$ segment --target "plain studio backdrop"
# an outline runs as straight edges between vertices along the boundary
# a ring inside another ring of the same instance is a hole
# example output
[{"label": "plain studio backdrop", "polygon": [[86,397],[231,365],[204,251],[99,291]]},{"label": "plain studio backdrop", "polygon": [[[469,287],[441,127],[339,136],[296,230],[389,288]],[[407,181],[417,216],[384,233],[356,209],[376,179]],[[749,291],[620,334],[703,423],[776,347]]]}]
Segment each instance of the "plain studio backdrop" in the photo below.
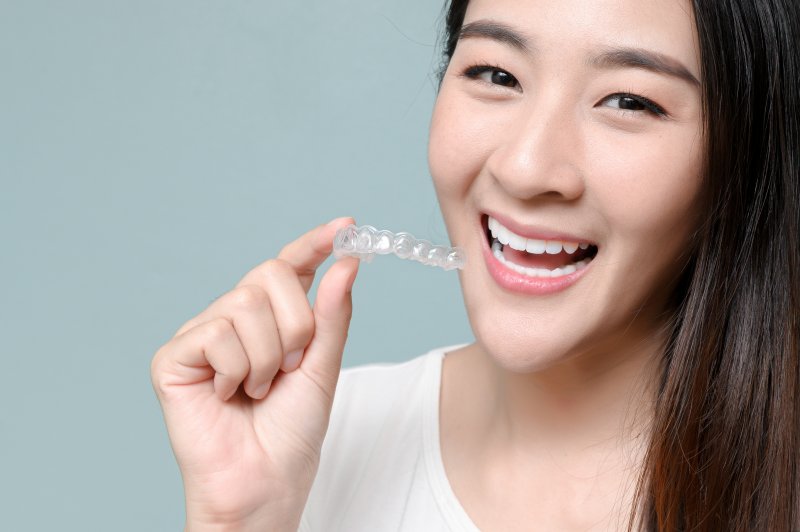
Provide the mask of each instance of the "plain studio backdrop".
[{"label": "plain studio backdrop", "polygon": [[[150,358],[179,326],[233,286],[244,273],[311,228],[334,217],[352,215],[357,222],[446,243],[446,235],[427,167],[426,145],[440,55],[436,46],[443,2],[426,0],[202,1],[1,0],[0,7],[0,221],[3,287],[0,309],[2,372],[0,419],[0,530],[180,530],[184,520],[181,482],[149,375]],[[434,347],[472,340],[455,274],[387,256],[363,265],[354,289],[354,314],[343,366],[408,360]]]}]

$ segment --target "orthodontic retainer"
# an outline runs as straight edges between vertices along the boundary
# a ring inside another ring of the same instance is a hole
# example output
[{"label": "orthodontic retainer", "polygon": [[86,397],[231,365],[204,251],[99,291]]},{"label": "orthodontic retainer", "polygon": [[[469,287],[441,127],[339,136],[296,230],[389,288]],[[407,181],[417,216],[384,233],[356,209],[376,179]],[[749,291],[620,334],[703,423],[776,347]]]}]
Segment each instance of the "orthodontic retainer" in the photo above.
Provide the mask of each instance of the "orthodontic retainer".
[{"label": "orthodontic retainer", "polygon": [[382,255],[393,254],[402,259],[413,260],[429,266],[441,267],[445,270],[463,269],[465,262],[465,257],[463,252],[460,248],[434,245],[429,241],[415,238],[408,233],[402,232],[394,233],[367,225],[358,227],[352,224],[338,230],[334,238],[333,253],[337,259],[343,256],[352,256],[366,262],[371,262],[375,255]]}]

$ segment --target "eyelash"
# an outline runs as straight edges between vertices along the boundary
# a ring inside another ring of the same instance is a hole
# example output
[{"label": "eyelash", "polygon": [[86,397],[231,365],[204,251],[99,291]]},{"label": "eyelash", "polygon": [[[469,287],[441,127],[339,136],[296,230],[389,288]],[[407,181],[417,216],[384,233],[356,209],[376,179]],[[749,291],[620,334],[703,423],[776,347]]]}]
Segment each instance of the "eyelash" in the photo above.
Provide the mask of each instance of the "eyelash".
[{"label": "eyelash", "polygon": [[[607,96],[603,101],[610,99],[612,97],[625,98],[629,98],[644,106],[646,111],[658,117],[666,117],[667,113],[663,108],[649,98],[628,92],[619,92]],[[501,72],[509,76],[514,82],[518,83],[516,77],[511,74],[506,70],[498,66],[487,64],[475,64],[465,69],[463,75],[468,78],[476,81],[480,75],[489,72]],[[619,109],[623,113],[635,113],[639,110]],[[495,86],[502,87],[507,87],[504,85],[487,82]]]}]

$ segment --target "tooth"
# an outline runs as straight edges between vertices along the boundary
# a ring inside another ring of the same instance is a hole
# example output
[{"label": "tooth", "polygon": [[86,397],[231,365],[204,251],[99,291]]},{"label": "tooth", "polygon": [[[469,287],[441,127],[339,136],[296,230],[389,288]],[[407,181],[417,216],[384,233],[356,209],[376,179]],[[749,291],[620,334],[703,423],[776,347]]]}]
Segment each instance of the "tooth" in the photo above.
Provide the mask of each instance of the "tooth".
[{"label": "tooth", "polygon": [[534,254],[541,254],[545,253],[546,247],[546,242],[543,240],[532,239],[528,239],[526,245],[526,252]]},{"label": "tooth", "polygon": [[510,232],[509,237],[509,241],[508,245],[513,249],[520,251],[526,251],[526,239]]},{"label": "tooth", "polygon": [[511,235],[510,231],[501,225],[497,229],[497,233],[496,238],[504,245],[508,245]]},{"label": "tooth", "polygon": [[564,251],[565,251],[569,254],[573,254],[577,250],[579,245],[577,243],[569,242],[564,242],[563,245]]},{"label": "tooth", "polygon": [[554,278],[571,274],[586,267],[592,259],[585,259],[573,264],[551,270],[543,268],[530,268],[519,265],[507,260],[500,250],[500,244],[496,243],[492,250],[495,257],[508,268],[523,275],[542,278]]},{"label": "tooth", "polygon": [[488,220],[488,226],[492,235],[492,236],[496,238],[497,233],[498,221],[493,218],[489,217]]},{"label": "tooth", "polygon": [[547,240],[546,243],[546,252],[549,254],[559,254],[562,250],[562,241],[551,241]]},{"label": "tooth", "polygon": [[589,245],[588,243],[580,243],[579,245],[580,249],[584,250],[588,249]]}]

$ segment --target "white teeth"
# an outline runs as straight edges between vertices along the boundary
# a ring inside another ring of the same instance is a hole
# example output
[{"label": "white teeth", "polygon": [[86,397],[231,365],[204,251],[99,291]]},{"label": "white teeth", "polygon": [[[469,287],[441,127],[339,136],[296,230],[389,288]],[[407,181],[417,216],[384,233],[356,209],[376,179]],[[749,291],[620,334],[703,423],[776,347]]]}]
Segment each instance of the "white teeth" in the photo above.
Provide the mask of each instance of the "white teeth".
[{"label": "white teeth", "polygon": [[569,254],[571,254],[575,253],[579,246],[579,244],[578,243],[568,242],[564,242],[563,245],[563,249]]},{"label": "white teeth", "polygon": [[546,244],[546,252],[549,254],[559,254],[562,250],[562,242],[558,241],[550,241],[548,240]]},{"label": "white teeth", "polygon": [[488,217],[488,227],[493,237],[500,241],[501,244],[507,245],[513,249],[520,251],[525,251],[532,254],[558,254],[563,250],[570,254],[575,253],[579,247],[582,250],[588,249],[589,243],[570,242],[564,241],[531,239],[523,237],[514,233],[499,223],[495,218]]},{"label": "white teeth", "polygon": [[520,251],[526,251],[527,239],[524,238],[512,233],[510,233],[508,245],[513,249]]},{"label": "white teeth", "polygon": [[530,268],[519,265],[507,260],[504,255],[501,249],[502,246],[500,242],[496,241],[492,245],[492,251],[494,256],[507,267],[523,275],[532,277],[547,278],[558,277],[571,274],[586,267],[592,259],[590,258],[584,259],[576,263],[567,265],[553,270],[549,270],[545,268]]},{"label": "white teeth", "polygon": [[534,254],[543,254],[546,249],[546,241],[542,240],[532,239],[528,239],[526,247],[526,252]]},{"label": "white teeth", "polygon": [[497,232],[495,236],[503,245],[507,245],[509,242],[512,234],[509,230],[501,226],[497,228]]}]

